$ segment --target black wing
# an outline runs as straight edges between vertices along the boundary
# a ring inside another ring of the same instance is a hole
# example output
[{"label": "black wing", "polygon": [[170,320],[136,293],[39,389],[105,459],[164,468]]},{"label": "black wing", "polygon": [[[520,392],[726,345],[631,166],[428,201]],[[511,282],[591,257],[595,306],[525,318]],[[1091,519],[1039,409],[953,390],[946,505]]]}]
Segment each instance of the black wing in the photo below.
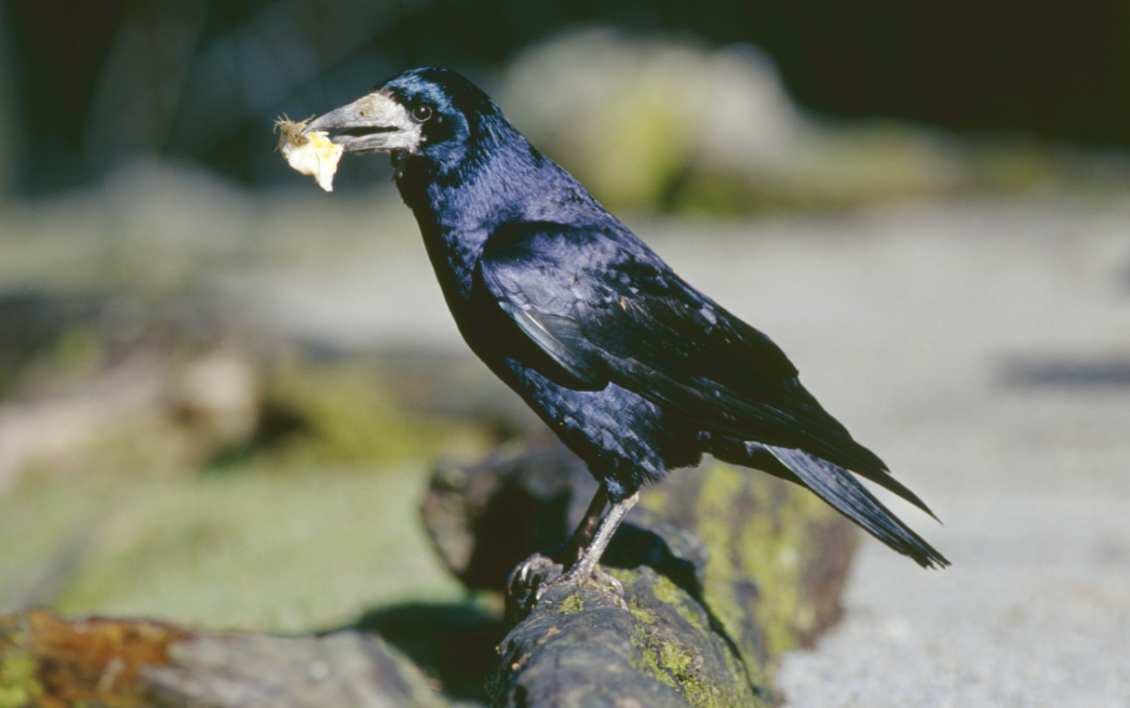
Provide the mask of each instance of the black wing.
[{"label": "black wing", "polygon": [[872,480],[931,514],[923,501],[891,477],[881,459],[853,440],[847,430],[827,413],[797,380],[797,369],[771,340],[684,282],[631,233],[539,222],[504,225],[487,241],[476,276],[502,309],[539,348],[586,387],[599,387],[611,382],[676,411],[711,432],[780,448],[799,449]]}]

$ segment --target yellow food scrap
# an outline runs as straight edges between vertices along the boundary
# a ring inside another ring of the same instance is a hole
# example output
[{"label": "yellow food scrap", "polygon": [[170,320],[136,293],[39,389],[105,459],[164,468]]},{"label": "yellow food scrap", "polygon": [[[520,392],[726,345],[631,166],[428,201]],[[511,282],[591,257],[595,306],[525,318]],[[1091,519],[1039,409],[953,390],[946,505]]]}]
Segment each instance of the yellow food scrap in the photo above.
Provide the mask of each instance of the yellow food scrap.
[{"label": "yellow food scrap", "polygon": [[291,121],[285,117],[277,120],[275,125],[280,134],[279,148],[291,167],[302,174],[314,176],[319,185],[327,192],[332,192],[332,184],[337,165],[343,153],[343,148],[332,143],[325,131],[314,131],[305,135],[301,133],[309,120],[299,122]]}]

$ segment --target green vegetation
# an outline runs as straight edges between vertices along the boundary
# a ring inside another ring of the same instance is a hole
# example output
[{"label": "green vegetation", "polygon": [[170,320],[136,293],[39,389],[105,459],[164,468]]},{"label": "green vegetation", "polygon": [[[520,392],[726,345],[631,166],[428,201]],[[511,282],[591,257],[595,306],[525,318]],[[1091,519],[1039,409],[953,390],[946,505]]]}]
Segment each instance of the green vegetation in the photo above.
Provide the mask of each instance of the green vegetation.
[{"label": "green vegetation", "polygon": [[409,465],[379,471],[347,467],[297,469],[281,473],[269,468],[246,468],[235,474],[148,479],[122,474],[96,480],[36,481],[24,484],[0,501],[0,572],[9,602],[21,579],[60,573],[50,605],[62,613],[148,616],[211,627],[283,631],[309,630],[351,621],[367,608],[408,599],[449,600],[462,596],[462,590],[439,565],[426,542],[416,512],[425,481],[424,467]]},{"label": "green vegetation", "polygon": [[258,425],[237,440],[212,438],[191,430],[210,427],[208,420],[156,404],[144,419],[107,427],[97,439],[73,452],[69,473],[56,468],[25,471],[23,480],[0,497],[0,608],[36,602],[68,615],[93,614],[147,616],[208,627],[279,631],[306,631],[347,623],[373,607],[397,602],[454,600],[463,596],[462,587],[443,569],[429,546],[417,512],[430,474],[430,461],[440,454],[476,457],[480,443],[470,426],[403,410],[387,392],[376,361],[351,358],[317,364],[292,354],[264,367]]},{"label": "green vegetation", "polygon": [[[636,622],[630,642],[637,651],[637,664],[633,664],[637,670],[649,673],[662,683],[677,690],[696,708],[709,708],[728,705],[747,705],[753,700],[747,691],[738,696],[724,696],[715,681],[704,680],[702,661],[685,647],[683,638],[669,625],[661,625],[654,611],[644,608],[633,602],[628,606]],[[688,596],[663,575],[654,575],[652,594],[662,602],[669,605],[693,627],[705,636],[709,636],[698,616],[688,605]],[[727,666],[734,680],[729,685],[746,687],[745,674],[732,662],[733,656],[726,650]]]},{"label": "green vegetation", "polygon": [[17,652],[6,652],[0,655],[0,708],[22,708],[33,704],[36,697],[42,693],[43,689],[37,678],[37,665],[34,658],[23,653]]},{"label": "green vegetation", "polygon": [[574,592],[570,595],[561,603],[557,609],[558,614],[567,615],[575,614],[582,611],[584,607],[584,603],[579,593]]}]

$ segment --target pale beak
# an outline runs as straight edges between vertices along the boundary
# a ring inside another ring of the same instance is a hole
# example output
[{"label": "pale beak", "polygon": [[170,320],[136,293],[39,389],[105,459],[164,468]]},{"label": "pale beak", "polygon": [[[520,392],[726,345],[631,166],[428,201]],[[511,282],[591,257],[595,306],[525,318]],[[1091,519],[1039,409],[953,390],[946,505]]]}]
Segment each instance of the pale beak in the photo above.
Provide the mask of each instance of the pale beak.
[{"label": "pale beak", "polygon": [[330,140],[348,152],[378,151],[389,152],[400,150],[415,152],[419,146],[422,136],[421,126],[400,103],[379,92],[374,92],[319,117],[304,127],[303,134],[314,131],[339,132],[330,135]]}]

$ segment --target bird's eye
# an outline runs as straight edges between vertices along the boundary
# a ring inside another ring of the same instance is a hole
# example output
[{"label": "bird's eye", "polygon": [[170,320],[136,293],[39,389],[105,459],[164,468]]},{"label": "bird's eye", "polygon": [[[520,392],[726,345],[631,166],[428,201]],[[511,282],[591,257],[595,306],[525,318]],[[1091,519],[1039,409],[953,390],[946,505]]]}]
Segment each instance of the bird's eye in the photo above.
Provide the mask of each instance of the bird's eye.
[{"label": "bird's eye", "polygon": [[420,122],[424,122],[431,118],[432,114],[432,110],[430,106],[422,105],[412,109],[412,115],[414,119]]}]

